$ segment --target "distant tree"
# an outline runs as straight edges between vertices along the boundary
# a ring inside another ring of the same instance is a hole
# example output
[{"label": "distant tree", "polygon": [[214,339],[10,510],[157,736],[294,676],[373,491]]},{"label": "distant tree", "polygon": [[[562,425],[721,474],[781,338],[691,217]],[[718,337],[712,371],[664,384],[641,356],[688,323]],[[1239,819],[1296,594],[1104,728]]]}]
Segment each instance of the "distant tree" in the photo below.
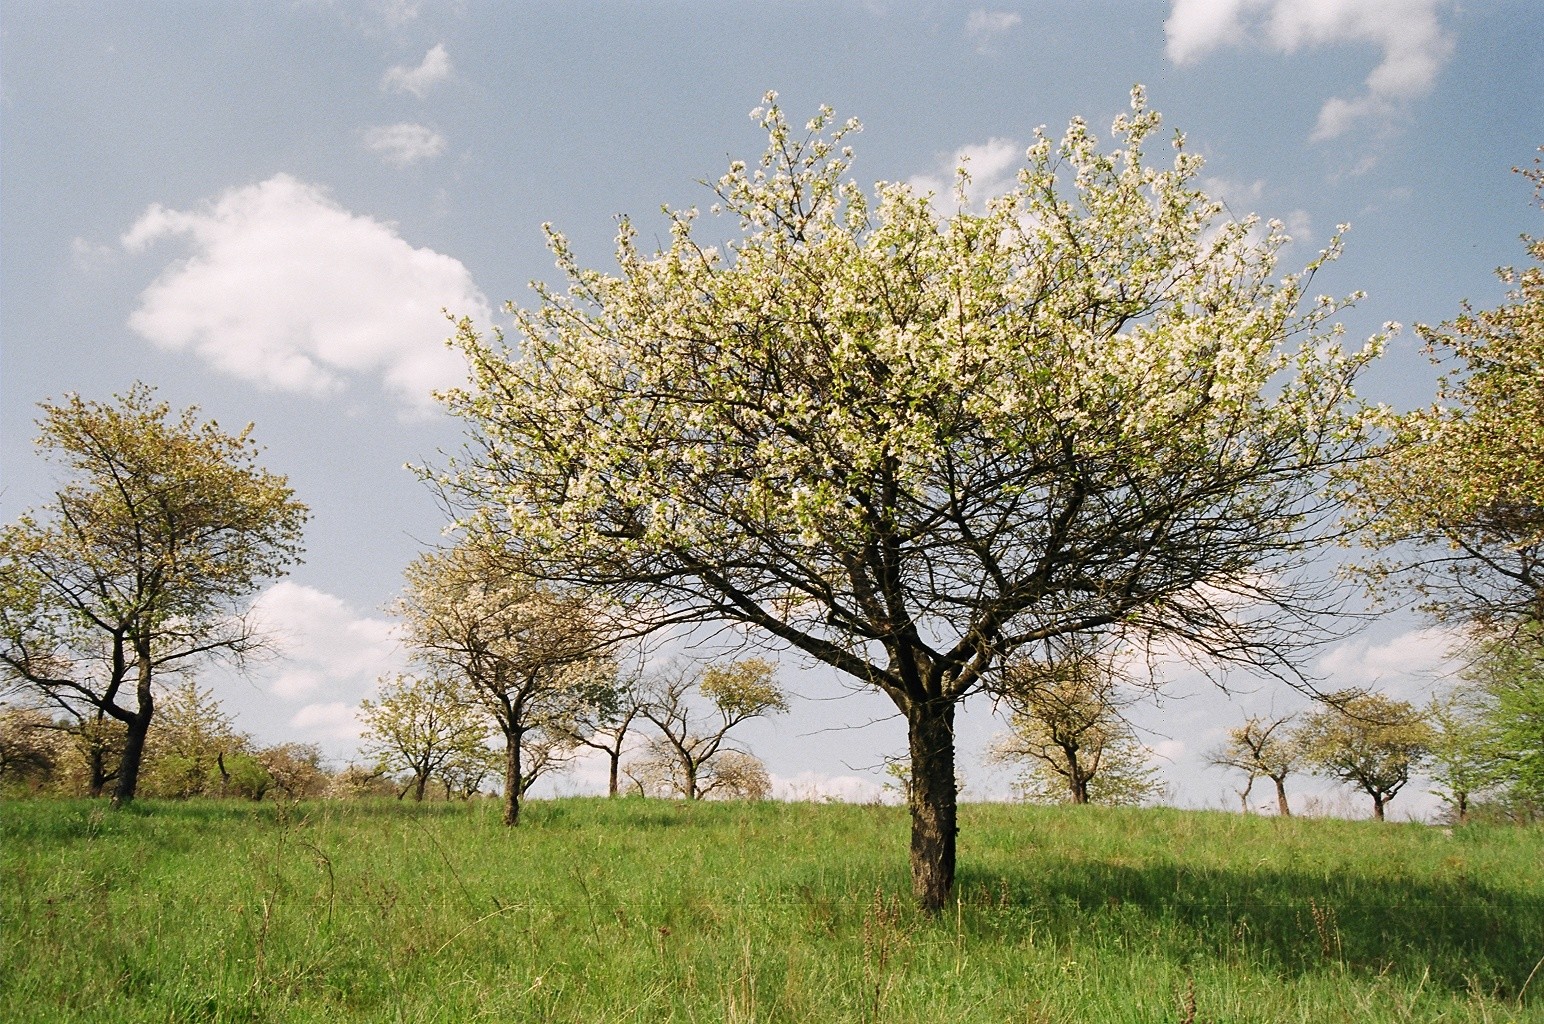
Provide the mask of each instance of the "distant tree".
[{"label": "distant tree", "polygon": [[618,672],[613,688],[596,694],[596,699],[580,708],[569,725],[571,740],[575,745],[591,748],[605,755],[608,766],[608,796],[615,799],[620,793],[621,764],[631,731],[642,715],[644,699],[638,689],[641,679],[639,674],[625,676]]},{"label": "distant tree", "polygon": [[518,823],[521,799],[538,774],[561,763],[579,719],[616,700],[616,664],[605,654],[605,639],[594,610],[581,598],[536,588],[522,572],[517,557],[486,530],[472,530],[455,547],[422,555],[406,569],[406,588],[399,604],[409,647],[432,672],[453,673],[464,682],[464,694],[492,718],[505,742],[503,822],[512,826]]},{"label": "distant tree", "polygon": [[381,766],[376,764],[349,763],[331,777],[325,795],[333,799],[351,799],[365,797],[383,797],[394,793],[395,789]]},{"label": "distant tree", "polygon": [[1474,648],[1474,659],[1466,674],[1480,694],[1495,750],[1495,781],[1513,791],[1514,798],[1533,805],[1544,804],[1544,623],[1528,623],[1512,638],[1490,638]]},{"label": "distant tree", "polygon": [[659,673],[645,688],[641,712],[659,731],[637,771],[646,772],[650,779],[663,778],[670,789],[689,801],[701,798],[717,787],[734,788],[733,778],[746,776],[747,753],[729,744],[729,732],[750,719],[788,711],[788,698],[774,680],[776,666],[768,660],[753,657],[699,668],[679,667]]},{"label": "distant tree", "polygon": [[705,799],[748,800],[754,801],[770,799],[772,791],[771,779],[763,762],[751,753],[733,748],[722,750],[704,766],[705,771],[698,779],[699,797]]},{"label": "distant tree", "polygon": [[436,773],[436,779],[443,788],[445,800],[457,799],[468,800],[480,792],[487,780],[501,775],[505,760],[503,751],[486,746],[467,751],[467,755],[449,760]]},{"label": "distant tree", "polygon": [[1109,657],[1077,645],[1046,661],[1017,660],[1008,664],[994,690],[1010,712],[1010,731],[995,741],[989,755],[997,763],[1016,765],[1022,770],[1016,786],[1027,799],[1080,805],[1090,803],[1135,804],[1160,794],[1163,787],[1149,761],[1149,754],[1123,715],[1126,702],[1119,693],[1119,678]]},{"label": "distant tree", "polygon": [[55,781],[61,769],[61,735],[46,711],[30,706],[0,705],[0,791],[15,788],[37,790],[47,787]]},{"label": "distant tree", "polygon": [[251,741],[237,731],[211,690],[199,687],[195,678],[185,677],[158,698],[156,720],[147,741],[142,788],[151,795],[165,797],[186,797],[204,794],[222,795],[229,783],[228,760],[248,750]]},{"label": "distant tree", "polygon": [[[1415,589],[1431,616],[1488,634],[1509,633],[1523,623],[1544,623],[1544,238],[1523,237],[1531,265],[1520,271],[1504,267],[1498,275],[1513,287],[1506,302],[1490,310],[1476,310],[1466,303],[1457,319],[1435,328],[1417,325],[1435,362],[1444,368],[1436,405],[1391,418],[1390,440],[1380,457],[1357,471],[1353,496],[1371,537],[1384,554],[1367,568],[1375,586]],[[1534,205],[1544,209],[1544,171],[1537,160],[1524,174],[1535,184]]]},{"label": "distant tree", "polygon": [[1296,734],[1308,765],[1316,772],[1359,788],[1373,800],[1375,820],[1385,820],[1385,808],[1429,757],[1435,733],[1423,713],[1409,703],[1374,693],[1344,691],[1327,695],[1321,708],[1305,715]]},{"label": "distant tree", "polygon": [[1494,720],[1494,706],[1483,691],[1473,687],[1458,687],[1443,696],[1433,698],[1425,713],[1432,730],[1427,772],[1438,787],[1433,792],[1451,807],[1458,824],[1468,821],[1471,799],[1497,785],[1503,773],[1503,754]]},{"label": "distant tree", "polygon": [[[249,427],[233,436],[197,418],[196,408],[175,415],[147,386],[137,385],[111,403],[88,402],[74,395],[57,404],[43,403],[39,446],[71,474],[47,509],[29,512],[0,532],[0,668],[97,733],[109,717],[125,728],[113,800],[118,805],[134,799],[154,711],[158,676],[214,654],[240,658],[262,641],[244,615],[247,600],[263,581],[281,575],[298,559],[306,511],[283,478],[258,467]],[[93,790],[105,781],[105,771],[93,776]]]},{"label": "distant tree", "polygon": [[1215,766],[1235,769],[1246,774],[1246,788],[1241,794],[1245,812],[1249,811],[1248,794],[1254,780],[1264,778],[1271,780],[1275,787],[1278,811],[1282,817],[1291,816],[1285,785],[1286,778],[1304,767],[1303,751],[1291,728],[1292,716],[1273,718],[1250,715],[1243,725],[1229,730],[1227,741],[1209,755],[1209,763]]},{"label": "distant tree", "polygon": [[410,772],[411,780],[402,795],[411,790],[416,801],[423,801],[429,781],[457,761],[479,758],[488,738],[489,722],[480,707],[469,700],[461,684],[440,677],[400,675],[381,681],[378,701],[363,700],[361,718],[365,726],[363,751],[385,770]]},{"label": "distant tree", "polygon": [[53,726],[70,741],[63,761],[61,781],[67,791],[96,798],[101,796],[110,784],[116,781],[126,741],[127,730],[124,723],[99,710],[86,707],[60,707]]},{"label": "distant tree", "polygon": [[270,792],[276,792],[295,800],[320,797],[328,791],[331,781],[331,775],[327,768],[325,757],[318,745],[298,742],[286,742],[257,749],[252,757],[270,779]]},{"label": "distant tree", "polygon": [[520,335],[513,347],[460,326],[473,381],[447,399],[471,429],[467,455],[438,480],[468,518],[492,517],[527,558],[526,572],[549,585],[591,587],[632,613],[640,628],[727,620],[760,631],[888,696],[909,731],[912,886],[925,909],[941,909],[953,885],[957,836],[954,711],[1007,657],[1048,640],[1122,624],[1227,658],[1276,662],[1300,639],[1305,551],[1326,538],[1326,474],[1360,453],[1366,414],[1351,384],[1377,347],[1346,353],[1331,322],[1340,305],[1306,292],[1313,272],[1338,251],[1338,240],[1301,275],[1275,276],[1283,231],[1232,219],[1195,187],[1201,164],[1176,135],[1172,168],[1148,159],[1161,122],[1137,89],[1108,152],[1080,119],[1057,142],[1038,136],[1011,188],[979,211],[893,183],[866,191],[849,179],[848,131],[825,109],[801,133],[772,101],[760,112],[769,143],[758,165],[735,161],[713,187],[725,220],[701,230],[695,210],[671,211],[667,248],[648,254],[623,219],[613,275],[585,268],[561,234],[548,235],[568,288],[539,288],[534,309],[511,308]]}]

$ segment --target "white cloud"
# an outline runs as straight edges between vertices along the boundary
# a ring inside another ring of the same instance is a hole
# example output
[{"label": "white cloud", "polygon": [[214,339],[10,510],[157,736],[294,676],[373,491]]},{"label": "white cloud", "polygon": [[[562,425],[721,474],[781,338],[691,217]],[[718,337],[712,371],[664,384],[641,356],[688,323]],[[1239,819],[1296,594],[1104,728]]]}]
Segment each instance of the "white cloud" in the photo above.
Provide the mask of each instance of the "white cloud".
[{"label": "white cloud", "polygon": [[1253,39],[1287,54],[1305,47],[1368,42],[1381,50],[1383,60],[1367,75],[1365,93],[1351,98],[1333,97],[1323,104],[1312,137],[1316,141],[1339,137],[1363,120],[1383,120],[1398,113],[1406,104],[1430,91],[1440,70],[1452,55],[1453,42],[1438,16],[1451,0],[1173,0],[1171,16],[1165,22],[1168,56],[1179,63],[1189,62],[1218,47],[1244,45]]},{"label": "white cloud", "polygon": [[[1245,183],[1215,176],[1206,178],[1201,182],[1202,188],[1209,197],[1224,204],[1229,217],[1239,219],[1258,213],[1266,192],[1266,183],[1260,179]],[[1285,231],[1293,244],[1304,244],[1312,241],[1312,223],[1310,214],[1301,208],[1290,211],[1280,217]]]},{"label": "white cloud", "polygon": [[475,286],[466,267],[452,257],[406,243],[392,225],[344,210],[318,187],[281,174],[259,184],[229,191],[200,211],[183,212],[152,205],[122,237],[123,247],[137,252],[162,239],[185,239],[193,255],[170,266],[144,292],[128,323],[138,333],[165,350],[191,350],[219,370],[282,390],[329,396],[343,390],[350,375],[379,375],[385,387],[418,412],[434,408],[430,391],[463,381],[466,372],[461,358],[443,344],[452,329],[441,310],[485,321],[492,316],[487,300]]},{"label": "white cloud", "polygon": [[373,127],[365,131],[363,137],[366,147],[379,155],[388,163],[398,167],[403,167],[439,156],[446,144],[445,138],[429,127],[414,123],[400,123],[392,125]]},{"label": "white cloud", "polygon": [[1019,14],[1005,11],[991,11],[984,9],[975,9],[968,15],[965,30],[967,37],[975,41],[978,52],[987,52],[997,37],[1010,31],[1021,23],[1022,19]]},{"label": "white cloud", "polygon": [[1243,45],[1248,31],[1243,20],[1243,13],[1260,7],[1270,0],[1172,0],[1172,13],[1164,24],[1167,42],[1166,51],[1169,57],[1180,64],[1196,59],[1211,49],[1227,45]]},{"label": "white cloud", "polygon": [[109,264],[120,255],[119,250],[112,246],[95,243],[78,236],[71,241],[71,252],[74,264],[78,270],[90,272]]},{"label": "white cloud", "polygon": [[379,0],[379,8],[383,18],[390,27],[397,28],[416,20],[420,12],[419,0]]},{"label": "white cloud", "polygon": [[431,88],[450,77],[451,64],[444,44],[437,44],[427,52],[422,62],[416,67],[401,65],[390,68],[383,77],[381,85],[384,90],[398,92],[408,92],[421,99]]},{"label": "white cloud", "polygon": [[1458,633],[1439,627],[1425,627],[1407,631],[1384,642],[1348,641],[1335,647],[1320,660],[1317,671],[1326,678],[1325,688],[1370,687],[1405,699],[1420,700],[1440,680],[1453,674],[1458,665],[1450,655],[1461,639]]},{"label": "white cloud", "polygon": [[941,158],[934,171],[910,177],[906,183],[916,193],[932,192],[938,201],[947,202],[953,198],[956,169],[965,167],[971,177],[966,199],[973,205],[978,205],[1011,189],[1016,181],[1016,174],[1025,157],[1025,148],[1013,140],[994,137],[983,143],[964,146]]},{"label": "white cloud", "polygon": [[401,669],[403,661],[394,621],[361,613],[334,595],[290,581],[282,581],[265,590],[253,604],[253,616],[260,629],[272,638],[281,658],[267,687],[277,696],[292,700],[312,696],[346,694],[357,699],[371,693],[378,677]]},{"label": "white cloud", "polygon": [[1245,183],[1225,178],[1212,176],[1204,179],[1200,184],[1208,196],[1225,204],[1233,217],[1240,219],[1256,211],[1265,191],[1265,182],[1260,179]]},{"label": "white cloud", "polygon": [[347,705],[340,701],[307,705],[296,712],[289,721],[289,726],[312,738],[357,743],[363,731],[358,705]]}]

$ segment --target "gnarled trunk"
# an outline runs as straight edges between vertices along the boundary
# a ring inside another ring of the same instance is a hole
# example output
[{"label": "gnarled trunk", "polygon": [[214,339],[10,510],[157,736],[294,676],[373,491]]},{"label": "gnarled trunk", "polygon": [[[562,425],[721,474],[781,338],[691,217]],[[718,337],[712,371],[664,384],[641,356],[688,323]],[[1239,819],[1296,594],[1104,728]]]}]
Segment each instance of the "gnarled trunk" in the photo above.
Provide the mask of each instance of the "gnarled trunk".
[{"label": "gnarled trunk", "polygon": [[909,800],[912,823],[910,853],[914,893],[924,910],[937,911],[944,906],[954,884],[957,828],[957,798],[953,725],[955,704],[947,699],[929,702],[915,701],[907,711],[911,765]]}]

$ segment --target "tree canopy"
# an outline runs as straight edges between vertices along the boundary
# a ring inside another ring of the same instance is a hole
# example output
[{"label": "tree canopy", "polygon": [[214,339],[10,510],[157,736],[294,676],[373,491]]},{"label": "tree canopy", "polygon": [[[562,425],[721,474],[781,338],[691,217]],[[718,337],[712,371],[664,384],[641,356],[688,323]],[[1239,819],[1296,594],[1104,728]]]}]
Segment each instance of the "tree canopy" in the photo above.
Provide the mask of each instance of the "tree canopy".
[{"label": "tree canopy", "polygon": [[505,742],[504,775],[505,824],[517,824],[521,798],[539,772],[560,762],[559,753],[575,744],[579,720],[605,711],[620,700],[616,664],[605,652],[607,638],[596,610],[579,595],[558,593],[538,586],[518,570],[518,560],[493,535],[481,530],[465,534],[455,546],[421,555],[406,570],[406,587],[397,608],[404,619],[406,643],[417,659],[438,675],[455,677],[462,685],[458,691],[494,721]]},{"label": "tree canopy", "polygon": [[1242,726],[1230,729],[1226,741],[1209,755],[1209,763],[1215,766],[1232,768],[1246,774],[1246,784],[1240,795],[1244,811],[1249,811],[1248,796],[1256,779],[1268,777],[1274,784],[1279,814],[1284,817],[1292,815],[1284,783],[1288,776],[1302,769],[1304,762],[1302,746],[1291,729],[1292,717],[1267,717],[1250,715]]},{"label": "tree canopy", "polygon": [[[1354,498],[1382,555],[1369,565],[1373,581],[1414,588],[1433,617],[1486,633],[1511,632],[1521,623],[1544,621],[1544,238],[1522,236],[1531,265],[1522,269],[1502,268],[1498,276],[1511,287],[1506,301],[1492,309],[1476,309],[1466,302],[1459,317],[1438,327],[1417,326],[1436,362],[1445,369],[1435,405],[1392,418],[1387,448],[1357,473]],[[1544,210],[1544,171],[1538,163],[1524,172],[1536,185],[1534,205]]]},{"label": "tree canopy", "polygon": [[1326,696],[1322,707],[1304,716],[1296,736],[1306,762],[1316,772],[1359,788],[1372,799],[1375,819],[1384,821],[1387,804],[1408,784],[1414,772],[1426,762],[1436,734],[1422,712],[1407,702],[1374,693],[1343,691]]},{"label": "tree canopy", "polygon": [[246,602],[262,582],[281,575],[300,557],[302,529],[308,514],[284,478],[259,467],[250,427],[230,435],[213,422],[200,422],[196,407],[175,414],[148,386],[138,384],[112,402],[92,402],[73,395],[55,404],[43,403],[39,446],[70,475],[49,506],[29,512],[0,532],[0,662],[7,677],[61,706],[82,722],[112,718],[127,729],[116,779],[115,803],[134,798],[159,674],[216,654],[240,657],[262,641],[245,617]]},{"label": "tree canopy", "polygon": [[1359,455],[1366,417],[1351,384],[1378,346],[1348,352],[1338,343],[1334,299],[1305,299],[1308,281],[1339,241],[1302,273],[1275,277],[1281,226],[1231,220],[1194,186],[1201,163],[1175,135],[1172,167],[1154,167],[1146,152],[1161,124],[1137,90],[1108,153],[1080,119],[1058,141],[1039,135],[1013,187],[979,211],[890,182],[866,191],[848,178],[855,121],[839,125],[826,108],[799,133],[771,97],[757,114],[769,140],[759,163],[735,162],[717,182],[710,229],[695,209],[669,210],[669,245],[646,254],[629,219],[619,221],[616,274],[586,269],[561,233],[547,234],[568,288],[537,287],[534,307],[514,307],[517,348],[462,322],[458,340],[472,367],[471,383],[446,398],[471,429],[468,449],[438,479],[468,518],[488,517],[545,582],[591,588],[630,611],[642,628],[714,620],[739,622],[888,694],[909,724],[913,883],[924,906],[940,907],[953,884],[955,831],[953,711],[1011,653],[1064,636],[1113,626],[1176,638],[1229,658],[1272,658],[1288,640],[1270,613],[1303,609],[1299,559],[1323,531],[1325,472]]},{"label": "tree canopy", "polygon": [[1163,792],[1147,749],[1123,714],[1132,698],[1120,692],[1121,678],[1109,653],[1077,648],[1040,663],[1021,659],[1008,663],[993,690],[1010,711],[1010,731],[993,742],[992,759],[1022,769],[1015,786],[1027,798],[1046,802],[1138,804]]}]

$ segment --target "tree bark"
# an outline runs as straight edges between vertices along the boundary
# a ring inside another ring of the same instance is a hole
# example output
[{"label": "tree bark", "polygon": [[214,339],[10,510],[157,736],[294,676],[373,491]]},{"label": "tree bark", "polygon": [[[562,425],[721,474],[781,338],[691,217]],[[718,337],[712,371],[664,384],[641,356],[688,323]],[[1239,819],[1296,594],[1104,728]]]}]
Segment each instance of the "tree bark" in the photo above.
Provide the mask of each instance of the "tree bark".
[{"label": "tree bark", "polygon": [[140,714],[132,717],[126,722],[125,746],[120,761],[116,786],[112,800],[113,807],[121,807],[133,801],[137,791],[137,786],[150,720],[150,714]]},{"label": "tree bark", "polygon": [[923,909],[932,913],[942,909],[954,885],[957,829],[957,798],[953,725],[955,704],[947,700],[913,702],[907,712],[911,763],[910,807],[912,823],[910,853],[914,893]]},{"label": "tree bark", "polygon": [[106,768],[106,752],[103,745],[100,741],[93,741],[88,749],[89,795],[93,798],[99,798],[105,790],[108,779],[108,774]]},{"label": "tree bark", "polygon": [[615,752],[608,751],[609,763],[608,798],[617,798],[619,794],[620,743]]},{"label": "tree bark", "polygon": [[1283,817],[1291,817],[1291,813],[1285,788],[1284,781],[1284,777],[1272,778],[1275,786],[1278,802],[1279,815]]},{"label": "tree bark", "polygon": [[132,802],[135,797],[149,727],[153,716],[154,698],[152,683],[151,654],[148,641],[135,643],[138,662],[138,676],[136,688],[137,712],[124,718],[126,729],[125,746],[121,757],[116,788],[112,800],[113,807],[120,807]]},{"label": "tree bark", "polygon": [[1374,819],[1378,821],[1385,821],[1385,801],[1381,794],[1375,792],[1371,794],[1374,804]]},{"label": "tree bark", "polygon": [[521,806],[522,786],[521,744],[519,732],[505,732],[506,748],[504,779],[504,796],[503,825],[512,827],[518,825]]}]

